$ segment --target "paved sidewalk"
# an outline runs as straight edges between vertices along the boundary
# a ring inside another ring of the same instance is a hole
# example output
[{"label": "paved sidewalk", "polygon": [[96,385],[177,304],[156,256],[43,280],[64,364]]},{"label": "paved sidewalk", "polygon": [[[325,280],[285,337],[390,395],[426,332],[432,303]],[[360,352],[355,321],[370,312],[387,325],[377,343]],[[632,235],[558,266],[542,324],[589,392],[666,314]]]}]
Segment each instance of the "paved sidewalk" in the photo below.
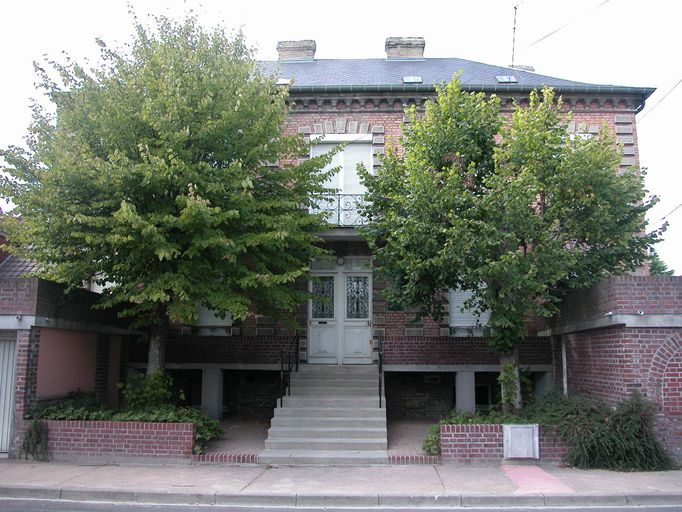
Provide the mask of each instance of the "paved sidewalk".
[{"label": "paved sidewalk", "polygon": [[359,506],[365,507],[490,506],[632,505],[682,504],[682,471],[643,473],[623,473],[566,469],[548,465],[518,465],[486,466],[464,465],[406,465],[359,467],[272,467],[253,465],[103,465],[82,463],[32,462],[0,459],[0,497],[57,499],[83,501],[238,505],[303,507],[308,506],[332,507]]}]

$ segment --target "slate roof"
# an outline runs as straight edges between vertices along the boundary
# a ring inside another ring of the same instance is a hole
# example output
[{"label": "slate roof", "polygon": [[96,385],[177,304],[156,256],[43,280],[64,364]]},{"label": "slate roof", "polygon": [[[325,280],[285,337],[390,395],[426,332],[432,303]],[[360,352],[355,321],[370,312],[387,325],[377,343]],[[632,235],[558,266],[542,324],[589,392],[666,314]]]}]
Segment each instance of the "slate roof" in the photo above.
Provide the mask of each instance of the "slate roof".
[{"label": "slate roof", "polygon": [[38,266],[36,262],[22,259],[12,255],[8,255],[0,264],[0,278],[16,278],[25,277],[26,274],[37,270]]},{"label": "slate roof", "polygon": [[[498,66],[457,58],[431,58],[404,60],[376,59],[317,59],[313,61],[271,61],[261,62],[265,71],[293,81],[291,92],[377,91],[412,90],[432,90],[435,84],[451,80],[455,73],[461,72],[461,81],[464,89],[491,91],[526,91],[546,85],[551,86],[561,92],[627,93],[642,94],[646,97],[653,92],[654,88],[627,87],[586,83],[548,76],[527,71]],[[418,76],[422,78],[422,84],[403,84],[404,76]],[[499,83],[496,76],[515,76],[518,83]]]}]

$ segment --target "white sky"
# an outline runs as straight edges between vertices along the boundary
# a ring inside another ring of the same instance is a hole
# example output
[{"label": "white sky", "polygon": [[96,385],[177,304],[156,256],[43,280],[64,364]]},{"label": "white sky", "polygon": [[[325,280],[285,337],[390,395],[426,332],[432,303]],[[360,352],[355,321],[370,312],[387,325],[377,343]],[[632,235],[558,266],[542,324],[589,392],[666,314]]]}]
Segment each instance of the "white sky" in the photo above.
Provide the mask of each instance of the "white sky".
[{"label": "white sky", "polygon": [[[242,27],[249,43],[257,49],[257,59],[276,59],[276,41],[292,39],[313,39],[317,41],[317,58],[383,58],[386,36],[423,36],[426,40],[425,57],[458,57],[498,65],[511,64],[513,5],[518,5],[516,64],[532,64],[538,73],[590,83],[657,87],[637,121],[641,165],[648,168],[647,188],[662,199],[650,214],[651,228],[682,202],[680,157],[675,158],[682,119],[682,83],[657,105],[682,78],[682,28],[682,2],[663,0],[491,0],[463,1],[345,0],[341,2],[241,0],[237,2],[210,0],[130,1],[142,20],[148,13],[181,16],[187,9],[195,9],[204,25],[219,24],[230,30]],[[35,97],[32,60],[41,60],[44,53],[57,59],[63,50],[79,61],[97,58],[98,52],[94,39],[99,36],[112,47],[130,40],[131,20],[125,0],[92,1],[68,0],[55,1],[23,0],[4,3],[0,10],[3,71],[0,83],[0,148],[21,143],[30,119],[29,98]],[[666,264],[682,275],[682,207],[668,216],[669,227],[657,249]],[[559,31],[529,48],[531,44],[562,26]]]}]

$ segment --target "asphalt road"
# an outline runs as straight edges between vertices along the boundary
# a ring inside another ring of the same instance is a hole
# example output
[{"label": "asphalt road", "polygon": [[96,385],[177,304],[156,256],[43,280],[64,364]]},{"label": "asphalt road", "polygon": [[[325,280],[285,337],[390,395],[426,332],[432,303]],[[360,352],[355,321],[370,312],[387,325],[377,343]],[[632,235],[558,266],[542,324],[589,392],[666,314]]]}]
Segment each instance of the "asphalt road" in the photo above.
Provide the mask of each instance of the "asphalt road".
[{"label": "asphalt road", "polygon": [[[355,512],[370,511],[393,512],[406,512],[406,508],[302,508],[266,507],[234,507],[214,505],[154,505],[90,502],[73,502],[62,500],[4,499],[0,499],[0,512],[153,512],[167,511],[172,512],[309,512]],[[594,512],[682,512],[682,505],[678,506],[637,506],[615,507],[567,507],[553,508],[549,507],[497,508],[461,508],[467,512],[520,512],[527,511],[550,512],[576,512],[588,510]],[[423,508],[431,512],[453,512],[454,508]]]}]

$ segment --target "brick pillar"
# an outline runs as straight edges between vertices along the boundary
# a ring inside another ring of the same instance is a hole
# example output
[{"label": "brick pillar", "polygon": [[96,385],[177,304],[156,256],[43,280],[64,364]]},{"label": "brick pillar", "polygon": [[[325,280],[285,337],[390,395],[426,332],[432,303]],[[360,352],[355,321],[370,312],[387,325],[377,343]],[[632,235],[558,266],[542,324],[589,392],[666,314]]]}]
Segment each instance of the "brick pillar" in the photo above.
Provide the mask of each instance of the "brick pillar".
[{"label": "brick pillar", "polygon": [[17,457],[22,446],[24,434],[24,415],[36,406],[36,399],[40,334],[41,329],[33,326],[30,330],[17,330],[16,360],[15,369],[13,425],[12,438],[10,446],[10,456]]},{"label": "brick pillar", "polygon": [[98,402],[106,404],[107,400],[109,365],[109,354],[110,336],[107,334],[99,333],[97,338],[96,361],[95,388],[95,395]]}]

